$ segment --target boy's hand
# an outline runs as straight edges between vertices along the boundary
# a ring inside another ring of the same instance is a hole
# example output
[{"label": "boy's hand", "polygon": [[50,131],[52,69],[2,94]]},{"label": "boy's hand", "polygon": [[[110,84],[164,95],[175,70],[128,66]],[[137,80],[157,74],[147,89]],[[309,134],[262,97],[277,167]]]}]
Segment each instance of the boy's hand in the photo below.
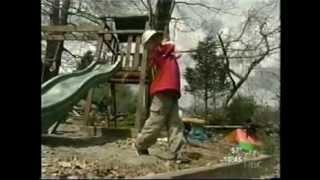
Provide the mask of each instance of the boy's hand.
[{"label": "boy's hand", "polygon": [[175,52],[175,55],[176,59],[182,58],[180,57],[183,55],[179,54],[176,54]]}]

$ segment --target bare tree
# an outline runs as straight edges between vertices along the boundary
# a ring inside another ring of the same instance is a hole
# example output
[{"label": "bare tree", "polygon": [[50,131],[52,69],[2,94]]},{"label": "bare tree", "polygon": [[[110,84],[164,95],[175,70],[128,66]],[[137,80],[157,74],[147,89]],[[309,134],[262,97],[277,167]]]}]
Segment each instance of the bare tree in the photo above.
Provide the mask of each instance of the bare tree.
[{"label": "bare tree", "polygon": [[[253,69],[259,65],[263,60],[267,59],[271,55],[279,52],[280,45],[279,40],[280,27],[277,23],[273,24],[276,19],[271,18],[271,17],[260,12],[260,10],[266,6],[270,6],[270,3],[259,9],[253,9],[249,10],[246,20],[242,25],[240,33],[236,36],[230,35],[223,40],[222,34],[218,34],[218,36],[221,46],[226,62],[226,67],[228,71],[228,75],[232,83],[232,87],[229,94],[227,96],[225,101],[224,106],[228,105],[233,97],[248,78]],[[235,60],[238,60],[238,63],[245,63],[247,67],[246,71],[242,74],[236,72],[230,61],[237,63]],[[271,1],[271,4],[274,5],[278,1]],[[233,78],[237,78],[237,81]]]},{"label": "bare tree", "polygon": [[[61,64],[61,58],[63,50],[63,41],[51,40],[47,40],[46,52],[45,59],[42,71],[42,81],[44,82],[48,80],[57,75],[58,75],[60,66]],[[43,2],[50,6],[50,10],[49,14],[50,20],[49,24],[52,25],[62,25],[67,24],[68,14],[68,10],[70,6],[70,0],[66,0],[62,1],[58,0],[49,1],[51,0],[47,0]]]},{"label": "bare tree", "polygon": [[[274,13],[279,6],[279,1],[275,0],[271,0],[264,2],[257,2],[253,8],[249,9],[247,14],[246,19],[234,33],[218,33],[218,39],[220,43],[217,47],[221,49],[225,59],[226,68],[228,77],[232,84],[231,88],[224,101],[223,106],[227,106],[231,101],[234,96],[247,80],[253,70],[263,61],[267,59],[274,54],[279,54],[280,43],[279,42],[280,26],[278,17]],[[222,8],[196,2],[192,2],[176,1],[176,10],[182,17],[189,16],[185,12],[181,10],[181,7],[177,5],[181,4],[189,8],[197,6],[217,14],[221,12]],[[199,28],[206,28],[202,25],[208,25],[208,23],[201,23],[197,25],[190,23],[192,19],[187,19],[185,26],[186,25],[190,27],[190,31],[194,31]],[[196,52],[196,49],[181,50],[180,53],[192,53]],[[243,72],[239,72],[238,67],[240,65],[246,66]],[[207,21],[203,16],[199,15],[200,20],[204,22]],[[203,49],[207,49],[209,47],[203,47]]]}]

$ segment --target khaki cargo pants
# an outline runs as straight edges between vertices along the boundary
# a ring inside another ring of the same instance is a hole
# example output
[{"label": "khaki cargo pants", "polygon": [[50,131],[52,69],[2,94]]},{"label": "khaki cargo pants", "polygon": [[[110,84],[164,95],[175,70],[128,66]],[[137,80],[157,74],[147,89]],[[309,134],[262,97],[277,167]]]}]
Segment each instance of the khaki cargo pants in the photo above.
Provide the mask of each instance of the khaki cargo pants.
[{"label": "khaki cargo pants", "polygon": [[184,136],[183,134],[184,126],[179,116],[178,109],[178,99],[176,96],[169,94],[158,94],[153,97],[150,109],[150,117],[146,121],[141,131],[138,135],[136,139],[136,147],[139,149],[147,149],[152,145],[156,143],[157,138],[159,135],[161,130],[165,127],[168,131],[169,136],[168,139],[169,151],[174,154],[178,153],[180,149],[181,149],[185,142]]}]

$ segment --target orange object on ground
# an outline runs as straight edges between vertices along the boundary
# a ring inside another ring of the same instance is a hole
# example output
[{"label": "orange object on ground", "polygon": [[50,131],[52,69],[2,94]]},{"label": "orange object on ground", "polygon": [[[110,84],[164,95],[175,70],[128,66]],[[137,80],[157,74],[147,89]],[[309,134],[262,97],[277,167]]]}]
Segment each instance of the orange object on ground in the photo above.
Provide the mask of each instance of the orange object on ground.
[{"label": "orange object on ground", "polygon": [[225,139],[230,143],[238,144],[239,143],[248,143],[250,144],[259,146],[262,145],[262,142],[260,141],[255,137],[254,136],[247,133],[247,130],[243,129],[237,129],[233,131],[226,136]]}]

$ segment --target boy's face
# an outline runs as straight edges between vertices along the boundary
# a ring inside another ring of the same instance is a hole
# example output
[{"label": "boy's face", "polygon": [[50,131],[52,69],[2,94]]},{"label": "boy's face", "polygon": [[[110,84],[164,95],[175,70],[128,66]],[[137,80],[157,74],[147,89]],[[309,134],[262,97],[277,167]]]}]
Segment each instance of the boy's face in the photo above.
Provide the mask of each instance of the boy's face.
[{"label": "boy's face", "polygon": [[148,47],[151,49],[155,48],[156,47],[161,44],[161,37],[159,36],[157,36],[151,39],[150,40],[148,43]]}]

